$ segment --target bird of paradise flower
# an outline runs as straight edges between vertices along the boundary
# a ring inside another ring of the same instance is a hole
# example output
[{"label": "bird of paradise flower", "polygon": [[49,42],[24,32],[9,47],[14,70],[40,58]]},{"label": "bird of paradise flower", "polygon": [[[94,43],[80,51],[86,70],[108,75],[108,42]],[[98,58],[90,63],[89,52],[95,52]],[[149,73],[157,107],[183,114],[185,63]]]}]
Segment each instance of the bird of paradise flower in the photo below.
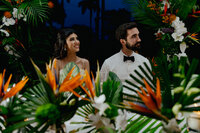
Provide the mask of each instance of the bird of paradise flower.
[{"label": "bird of paradise flower", "polygon": [[[77,108],[77,103],[73,95],[70,94],[69,96],[64,94],[63,92],[71,92],[75,95],[79,95],[78,94],[75,90],[79,85],[83,83],[84,79],[79,72],[76,76],[72,76],[72,71],[73,73],[74,68],[71,69],[71,67],[65,71],[69,71],[66,76],[62,83],[58,83],[58,78],[57,80],[56,74],[51,68],[51,63],[47,64],[46,66],[47,70],[47,74],[46,75],[42,73],[35,63],[34,63],[32,59],[31,61],[35,69],[38,76],[40,82],[36,85],[31,88],[30,91],[28,89],[22,96],[27,100],[22,100],[20,106],[23,106],[23,110],[18,110],[18,114],[17,114],[20,118],[15,125],[11,125],[5,129],[7,131],[5,132],[10,132],[21,127],[30,126],[30,124],[36,123],[32,130],[31,128],[29,132],[33,132],[37,130],[39,132],[43,132],[47,131],[50,126],[56,125],[56,131],[63,131],[62,124],[63,126],[64,122],[72,118]],[[75,101],[75,103],[71,103]],[[13,116],[13,120],[15,116]],[[32,105],[31,107],[29,106]]]},{"label": "bird of paradise flower", "polygon": [[141,92],[137,90],[137,92],[143,103],[144,104],[138,104],[133,102],[123,103],[125,106],[125,108],[133,109],[134,110],[143,113],[147,114],[152,115],[152,114],[161,119],[167,122],[168,122],[168,118],[161,113],[162,99],[161,95],[160,82],[158,78],[157,77],[156,86],[156,92],[154,92],[152,88],[150,86],[145,79],[143,79],[147,92],[141,87],[140,86]]},{"label": "bird of paradise flower", "polygon": [[[75,89],[84,82],[84,80],[79,72],[76,76],[72,77],[72,74],[75,68],[75,67],[72,68],[65,78],[61,84],[59,84],[58,79],[56,76],[57,71],[53,72],[51,68],[51,63],[47,64],[46,63],[46,67],[47,73],[45,78],[44,76],[37,66],[35,65],[33,61],[32,62],[38,74],[44,81],[48,83],[51,88],[52,88],[53,92],[56,96],[60,93],[68,91],[73,93],[75,95],[79,96],[79,94],[73,90]],[[56,66],[57,65],[52,66],[55,68]]]},{"label": "bird of paradise flower", "polygon": [[15,95],[24,87],[28,80],[29,80],[27,76],[24,78],[14,86],[12,88],[8,89],[12,76],[12,75],[11,73],[6,83],[5,82],[5,74],[6,70],[4,68],[3,73],[0,73],[0,103],[4,100],[11,97]]}]

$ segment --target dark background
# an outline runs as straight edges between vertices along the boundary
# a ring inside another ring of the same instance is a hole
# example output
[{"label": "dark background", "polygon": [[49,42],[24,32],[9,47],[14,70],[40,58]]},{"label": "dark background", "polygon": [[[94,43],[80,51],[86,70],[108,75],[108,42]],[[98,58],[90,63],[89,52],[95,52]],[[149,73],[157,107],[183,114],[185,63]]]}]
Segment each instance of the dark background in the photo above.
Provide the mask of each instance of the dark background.
[{"label": "dark background", "polygon": [[[90,62],[91,71],[96,74],[97,64],[97,60],[101,66],[104,60],[119,51],[121,47],[120,43],[116,41],[115,36],[115,31],[118,26],[126,22],[135,21],[131,14],[129,10],[130,6],[122,0],[64,0],[60,0],[58,1],[54,1],[55,5],[55,11],[53,16],[54,20],[51,25],[57,29],[65,27],[72,27],[78,31],[80,36],[81,44],[81,48],[78,56],[88,59]],[[152,58],[156,53],[157,48],[154,42],[154,32],[140,24],[138,24],[140,32],[140,36],[142,40],[142,47],[141,54],[148,58]],[[103,5],[104,2],[104,7]]]}]

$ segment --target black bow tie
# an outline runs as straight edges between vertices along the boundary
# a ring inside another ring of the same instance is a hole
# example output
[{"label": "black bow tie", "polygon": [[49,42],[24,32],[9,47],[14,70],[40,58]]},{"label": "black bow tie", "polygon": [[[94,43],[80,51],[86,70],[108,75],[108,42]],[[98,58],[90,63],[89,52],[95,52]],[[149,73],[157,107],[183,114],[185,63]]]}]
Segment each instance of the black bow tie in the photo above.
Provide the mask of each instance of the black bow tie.
[{"label": "black bow tie", "polygon": [[124,55],[124,60],[123,58],[124,62],[128,60],[131,60],[133,63],[135,60],[134,56],[129,56],[131,57],[125,56]]}]

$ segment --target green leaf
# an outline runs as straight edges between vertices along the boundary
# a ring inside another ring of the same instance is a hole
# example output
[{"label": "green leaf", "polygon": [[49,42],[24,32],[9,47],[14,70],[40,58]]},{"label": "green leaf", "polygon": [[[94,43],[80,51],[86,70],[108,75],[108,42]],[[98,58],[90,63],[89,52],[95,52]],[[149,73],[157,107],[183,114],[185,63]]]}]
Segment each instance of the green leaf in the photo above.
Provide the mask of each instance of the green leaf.
[{"label": "green leaf", "polygon": [[11,9],[7,7],[8,6],[2,5],[0,7],[0,11],[9,11]]},{"label": "green leaf", "polygon": [[100,77],[99,64],[97,61],[97,71],[95,81],[95,88],[96,96],[100,96],[101,92],[101,84],[100,80],[101,82]]},{"label": "green leaf", "polygon": [[175,5],[171,5],[174,6],[175,9],[179,9],[178,10],[177,16],[179,16],[181,20],[182,18],[184,21],[187,17],[189,13],[191,13],[193,8],[197,1],[198,0],[176,0]]},{"label": "green leaf", "polygon": [[47,91],[48,96],[48,100],[49,99],[51,103],[54,103],[56,100],[52,89],[46,81],[44,76],[40,70],[37,66],[33,61],[34,60],[30,59],[35,69],[41,84],[43,88]]},{"label": "green leaf", "polygon": [[108,81],[103,82],[103,86],[102,87],[103,91],[103,95],[104,93],[106,97],[106,102],[108,102],[114,104],[120,104],[118,103],[122,102],[122,88],[123,90],[122,84],[120,80],[115,73],[111,72],[109,72],[109,76],[107,80]]},{"label": "green leaf", "polygon": [[6,129],[2,132],[5,133],[10,133],[15,130],[25,126],[32,123],[36,122],[36,120],[27,120],[29,121],[24,121],[17,123],[15,123],[15,124],[8,127],[6,127]]},{"label": "green leaf", "polygon": [[191,31],[191,33],[196,33],[200,32],[200,18],[198,18],[194,23],[192,26]]},{"label": "green leaf", "polygon": [[42,22],[43,23],[47,20],[48,20],[49,11],[48,2],[47,0],[42,0],[44,1],[38,0],[27,0],[29,1],[25,1],[17,8],[22,11],[26,14],[27,18],[27,21],[28,23],[33,25],[34,26],[38,26],[38,24]]}]

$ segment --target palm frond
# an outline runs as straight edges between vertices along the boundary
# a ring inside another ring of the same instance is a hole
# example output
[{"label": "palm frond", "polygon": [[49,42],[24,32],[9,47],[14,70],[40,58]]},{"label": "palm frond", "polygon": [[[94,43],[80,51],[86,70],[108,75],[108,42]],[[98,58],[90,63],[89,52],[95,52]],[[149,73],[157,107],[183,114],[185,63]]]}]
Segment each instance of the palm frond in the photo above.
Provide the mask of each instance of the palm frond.
[{"label": "palm frond", "polygon": [[200,32],[200,18],[197,18],[197,19],[192,26],[191,31],[191,33],[196,33]]},{"label": "palm frond", "polygon": [[[125,133],[138,132],[143,132],[150,131],[150,132],[155,129],[155,126],[159,124],[157,123],[161,123],[160,121],[150,118],[143,116],[139,116],[139,118],[137,114],[135,114],[131,120],[131,121],[127,126],[126,131],[125,129]],[[156,127],[156,130],[160,127],[162,126],[160,125]]]},{"label": "palm frond", "polygon": [[33,1],[28,0],[27,2],[23,2],[19,7],[19,10],[25,11],[24,12],[27,16],[27,22],[34,25],[35,26],[37,26],[40,22],[44,23],[48,18],[49,12],[48,1],[46,0],[40,1],[42,0],[31,0]]},{"label": "palm frond", "polygon": [[175,7],[173,8],[178,10],[177,16],[178,15],[181,19],[185,20],[188,16],[189,13],[191,13],[193,8],[197,1],[198,0],[189,0],[191,1],[183,0],[172,0],[172,3],[174,3],[174,5],[171,5]]},{"label": "palm frond", "polygon": [[146,0],[124,0],[124,2],[128,4],[129,7],[130,5],[130,9],[134,18],[140,23],[145,25],[148,26],[158,29],[162,24],[161,22],[161,18],[157,16],[155,12],[152,10],[151,10],[147,7],[148,3],[148,1]]}]

